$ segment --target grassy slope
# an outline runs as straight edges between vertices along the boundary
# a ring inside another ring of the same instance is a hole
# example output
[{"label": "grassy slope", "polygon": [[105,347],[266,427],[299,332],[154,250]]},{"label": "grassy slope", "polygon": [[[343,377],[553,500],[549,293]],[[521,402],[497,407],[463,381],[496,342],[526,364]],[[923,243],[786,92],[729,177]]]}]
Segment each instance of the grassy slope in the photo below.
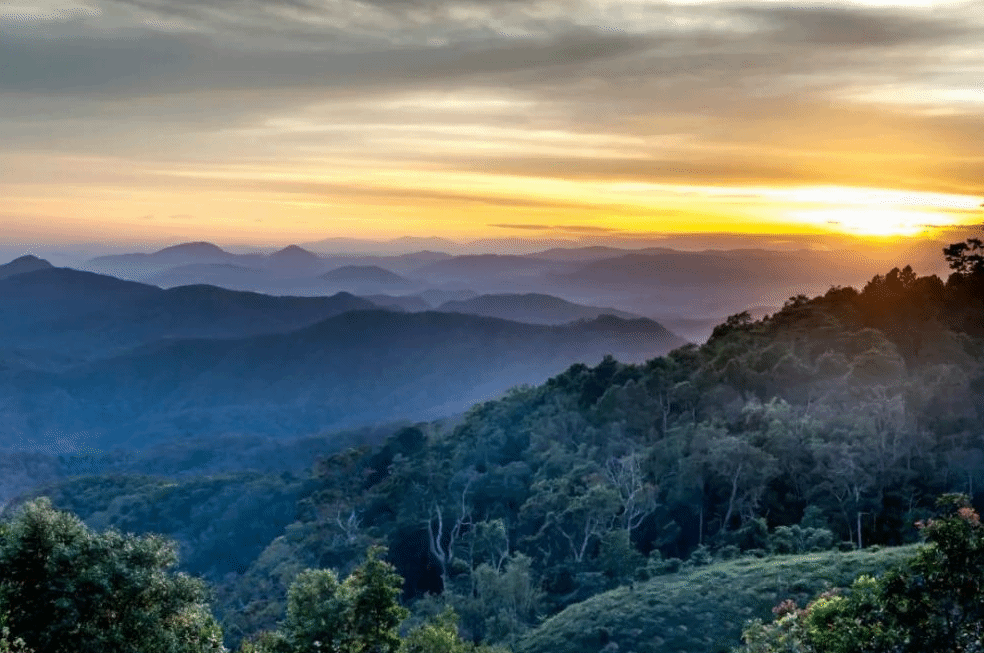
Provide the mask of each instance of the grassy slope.
[{"label": "grassy slope", "polygon": [[826,588],[848,586],[860,574],[877,574],[913,554],[914,546],[845,553],[829,552],[759,559],[748,557],[697,568],[618,588],[572,606],[547,620],[523,639],[517,648],[518,653],[595,653],[602,650],[616,650],[622,653],[711,653],[728,650],[739,643],[741,630],[748,619],[770,617],[771,608],[786,598],[796,599],[801,605]]}]

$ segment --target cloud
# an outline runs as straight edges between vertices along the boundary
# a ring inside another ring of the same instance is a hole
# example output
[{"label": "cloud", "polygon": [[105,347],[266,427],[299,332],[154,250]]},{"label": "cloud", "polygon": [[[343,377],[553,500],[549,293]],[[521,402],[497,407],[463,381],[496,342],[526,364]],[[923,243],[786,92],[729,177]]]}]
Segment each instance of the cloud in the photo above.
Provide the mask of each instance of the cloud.
[{"label": "cloud", "polygon": [[[165,170],[216,162],[281,169],[320,165],[329,170],[403,164],[436,171],[565,180],[740,185],[829,183],[984,193],[984,160],[977,144],[984,129],[984,103],[973,103],[984,77],[984,21],[970,4],[941,3],[931,11],[836,4],[794,5],[776,2],[610,2],[572,0],[91,0],[84,11],[40,12],[41,19],[0,12],[0,157],[25,152],[119,155],[121,184],[129,180],[133,161],[153,161]],[[492,194],[382,189],[368,179],[313,185],[267,184],[253,187],[284,193],[333,194],[382,200],[471,202],[507,208],[582,209],[591,202],[548,201]],[[429,95],[448,98],[439,111],[412,99]]]},{"label": "cloud", "polygon": [[[450,81],[482,75],[535,73],[525,83],[552,85],[564,77],[585,78],[610,71],[609,81],[644,75],[648,84],[687,82],[698,100],[704,87],[738,87],[744,79],[776,74],[771,83],[783,83],[782,77],[812,71],[853,71],[860,58],[886,68],[868,52],[917,45],[940,45],[981,36],[981,26],[949,18],[862,9],[747,5],[683,6],[658,3],[634,5],[650,29],[643,29],[610,7],[589,2],[556,2],[391,0],[318,2],[313,0],[240,1],[104,0],[100,16],[63,22],[39,35],[14,39],[5,44],[5,66],[0,69],[0,89],[31,92],[160,94],[221,89],[347,88],[417,86],[429,80]],[[189,30],[179,31],[163,29],[147,15],[188,20]],[[104,24],[113,7],[136,11],[110,27]],[[265,31],[264,38],[244,39],[258,30]],[[756,95],[764,89],[749,89],[741,95]]]},{"label": "cloud", "polygon": [[783,185],[821,183],[834,185],[855,181],[867,182],[873,185],[890,184],[895,181],[890,172],[823,169],[818,167],[816,160],[799,162],[780,156],[770,159],[758,159],[748,156],[688,160],[685,156],[675,159],[607,159],[572,157],[528,157],[496,158],[488,160],[459,161],[459,165],[475,171],[491,169],[510,175],[609,182],[676,183],[692,183],[696,185],[726,185],[730,183],[753,185],[779,184]]},{"label": "cloud", "polygon": [[582,225],[556,225],[551,228],[561,231],[584,233],[617,233],[622,230],[602,226]]},{"label": "cloud", "polygon": [[522,230],[543,231],[551,229],[550,225],[526,224],[502,223],[495,223],[493,224],[488,224],[487,226],[499,228],[514,229]]},{"label": "cloud", "polygon": [[547,231],[559,231],[577,233],[596,233],[600,234],[609,233],[613,234],[622,232],[622,229],[592,225],[582,225],[530,224],[508,223],[495,223],[486,225],[491,227],[524,230]]},{"label": "cloud", "polygon": [[303,195],[320,199],[355,198],[388,202],[424,202],[476,204],[507,208],[582,210],[596,208],[596,205],[579,203],[473,193],[442,192],[409,187],[403,188],[297,181],[275,181],[255,179],[235,180],[216,180],[205,177],[192,182],[199,186],[230,188],[254,192],[259,191]]},{"label": "cloud", "polygon": [[956,38],[973,38],[975,33],[979,34],[979,27],[949,20],[943,16],[898,9],[849,8],[842,6],[828,6],[759,5],[742,7],[736,14],[759,20],[772,27],[766,38],[778,44],[792,45],[799,49],[806,46],[852,47],[866,49],[892,48],[917,44],[947,43]]},{"label": "cloud", "polygon": [[419,46],[343,53],[328,49],[300,52],[284,49],[276,51],[239,51],[224,47],[199,34],[164,34],[146,30],[129,32],[130,38],[91,35],[87,38],[49,38],[8,43],[5,49],[5,64],[0,70],[0,89],[18,92],[74,95],[103,94],[146,96],[193,92],[209,94],[225,90],[262,90],[276,93],[288,89],[375,88],[414,88],[436,80],[448,81],[482,75],[504,74],[567,66],[579,66],[643,50],[652,45],[652,39],[643,36],[599,34],[583,31],[514,43],[502,39],[442,47]]},{"label": "cloud", "polygon": [[596,25],[615,31],[657,31],[688,34],[715,32],[726,36],[756,32],[756,39],[791,44],[879,47],[952,38],[956,34],[967,34],[968,23],[950,19],[956,14],[941,7],[934,13],[895,9],[836,5],[793,6],[777,3],[727,2],[686,4],[656,1],[615,4],[576,0],[391,0],[115,0],[104,0],[103,6],[128,8],[142,14],[187,21],[187,25],[234,32],[265,32],[286,37],[335,35],[342,30],[361,27],[361,38],[389,31],[391,41],[413,39],[419,30],[422,36],[467,36],[558,31],[573,25]]},{"label": "cloud", "polygon": [[934,209],[938,212],[948,214],[962,216],[976,216],[982,213],[981,209],[984,208],[984,204],[982,207],[970,208],[971,209],[963,208],[946,208]]}]

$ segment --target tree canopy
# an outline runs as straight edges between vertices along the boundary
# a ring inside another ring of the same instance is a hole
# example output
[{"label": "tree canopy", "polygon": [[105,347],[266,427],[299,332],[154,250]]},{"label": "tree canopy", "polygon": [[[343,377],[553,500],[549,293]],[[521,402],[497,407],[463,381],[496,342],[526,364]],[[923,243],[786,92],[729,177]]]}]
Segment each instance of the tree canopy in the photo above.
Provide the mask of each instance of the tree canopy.
[{"label": "tree canopy", "polygon": [[367,551],[365,560],[342,582],[331,569],[307,569],[296,576],[288,592],[286,618],[279,629],[262,633],[252,641],[243,643],[241,653],[445,653],[495,652],[460,639],[458,629],[458,616],[451,610],[446,610],[412,629],[404,639],[399,636],[399,627],[410,614],[398,601],[403,580],[393,566],[382,559],[386,551],[381,547],[372,547]]},{"label": "tree canopy", "polygon": [[4,613],[11,637],[21,639],[35,653],[202,653],[223,651],[220,628],[207,609],[204,583],[172,570],[177,560],[173,544],[159,537],[125,535],[115,531],[94,533],[72,514],[55,511],[48,500],[42,498],[24,505],[12,522],[0,524],[0,613]]},{"label": "tree canopy", "polygon": [[969,238],[963,242],[951,244],[944,249],[944,255],[951,269],[962,275],[979,275],[984,273],[984,241],[978,238]]}]

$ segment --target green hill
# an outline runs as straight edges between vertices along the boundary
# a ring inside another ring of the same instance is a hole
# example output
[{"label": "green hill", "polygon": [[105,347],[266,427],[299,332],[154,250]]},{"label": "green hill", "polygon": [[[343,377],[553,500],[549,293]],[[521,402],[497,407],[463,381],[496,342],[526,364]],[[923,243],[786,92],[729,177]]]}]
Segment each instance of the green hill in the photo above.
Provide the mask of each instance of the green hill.
[{"label": "green hill", "polygon": [[810,598],[828,588],[849,586],[858,575],[880,573],[911,555],[917,547],[905,546],[845,553],[831,552],[762,558],[747,557],[691,569],[618,588],[571,606],[549,619],[522,639],[516,649],[517,653],[595,653],[606,650],[640,653],[712,653],[728,651],[739,643],[742,627],[749,619],[769,617],[771,608],[786,599],[792,598],[802,605]]},{"label": "green hill", "polygon": [[75,477],[48,485],[31,495],[48,497],[58,509],[71,511],[92,527],[99,529],[114,528],[124,532],[145,533],[165,533],[177,542],[183,570],[215,582],[227,573],[245,570],[263,550],[295,517],[295,503],[305,481],[289,475],[263,474],[252,472],[173,479],[133,475],[103,475]]}]

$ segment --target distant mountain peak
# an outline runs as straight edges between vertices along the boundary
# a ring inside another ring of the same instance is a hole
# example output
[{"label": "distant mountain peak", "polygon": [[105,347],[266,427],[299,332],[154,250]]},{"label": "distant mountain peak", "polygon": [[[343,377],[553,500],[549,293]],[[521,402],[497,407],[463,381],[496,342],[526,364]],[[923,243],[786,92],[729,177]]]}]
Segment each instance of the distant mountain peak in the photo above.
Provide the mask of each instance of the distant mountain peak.
[{"label": "distant mountain peak", "polygon": [[269,255],[270,259],[289,258],[294,259],[301,258],[313,260],[322,260],[318,255],[295,244],[293,244]]},{"label": "distant mountain peak", "polygon": [[183,243],[165,248],[155,252],[155,255],[177,253],[200,254],[225,254],[226,252],[216,245],[212,243],[204,241],[198,241],[194,242]]},{"label": "distant mountain peak", "polygon": [[6,278],[11,276],[47,269],[54,267],[48,261],[32,255],[24,255],[6,264],[0,265],[0,279]]},{"label": "distant mountain peak", "polygon": [[47,260],[28,254],[15,259],[5,265],[12,265],[16,264],[21,265],[38,265],[44,268],[53,267]]},{"label": "distant mountain peak", "polygon": [[403,277],[376,265],[347,265],[333,269],[319,276],[326,281],[337,282],[375,284],[405,284],[409,281]]},{"label": "distant mountain peak", "polygon": [[301,277],[310,278],[324,271],[328,266],[328,262],[320,256],[297,245],[292,244],[267,256],[261,263],[267,270],[276,275],[296,278]]}]

